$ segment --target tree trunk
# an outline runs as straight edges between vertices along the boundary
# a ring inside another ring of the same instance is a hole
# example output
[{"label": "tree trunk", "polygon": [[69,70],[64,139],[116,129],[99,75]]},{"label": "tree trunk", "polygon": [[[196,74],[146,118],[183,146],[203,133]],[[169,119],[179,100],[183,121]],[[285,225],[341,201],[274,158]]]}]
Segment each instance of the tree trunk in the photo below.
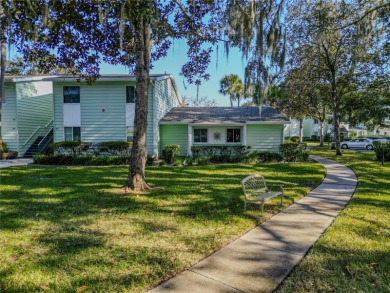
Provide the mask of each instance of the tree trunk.
[{"label": "tree trunk", "polygon": [[134,136],[133,145],[131,151],[131,156],[128,180],[125,184],[126,189],[129,188],[133,191],[140,192],[150,188],[146,182],[145,177],[145,169],[147,156],[146,139],[148,104],[148,90],[150,63],[151,47],[150,30],[150,26],[145,16],[140,16],[140,18],[133,22],[135,27],[136,35],[135,37],[138,55],[137,53],[135,70],[136,82],[136,102],[135,107]]},{"label": "tree trunk", "polygon": [[336,155],[342,155],[341,151],[340,140],[340,123],[338,115],[338,111],[334,111],[334,135],[335,141]]},{"label": "tree trunk", "polygon": [[320,145],[318,146],[323,147],[324,143],[324,120],[320,120]]},{"label": "tree trunk", "polygon": [[[6,35],[4,30],[3,33],[3,38],[1,42],[1,58],[0,71],[1,69],[0,78],[0,117],[3,117],[2,116],[2,108],[3,102],[5,99],[5,80],[6,60]],[[0,145],[2,142],[2,135],[0,130]],[[0,118],[0,122],[1,122],[1,118]]]},{"label": "tree trunk", "polygon": [[303,119],[299,119],[299,142],[302,143],[303,141]]},{"label": "tree trunk", "polygon": [[230,96],[230,102],[232,108],[233,106],[233,98],[231,94]]},{"label": "tree trunk", "polygon": [[237,97],[238,105],[239,108],[240,106],[240,97]]}]

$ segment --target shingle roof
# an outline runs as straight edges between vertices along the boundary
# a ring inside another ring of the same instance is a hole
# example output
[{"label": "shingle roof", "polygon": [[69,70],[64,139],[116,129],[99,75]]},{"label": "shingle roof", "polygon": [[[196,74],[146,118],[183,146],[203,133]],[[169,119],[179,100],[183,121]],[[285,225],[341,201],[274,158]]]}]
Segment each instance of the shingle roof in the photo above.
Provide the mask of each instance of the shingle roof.
[{"label": "shingle roof", "polygon": [[160,121],[160,123],[185,123],[194,124],[211,123],[215,124],[238,123],[263,122],[289,122],[289,119],[272,108],[268,106],[263,106],[262,109],[261,115],[258,107],[176,107],[171,109]]}]

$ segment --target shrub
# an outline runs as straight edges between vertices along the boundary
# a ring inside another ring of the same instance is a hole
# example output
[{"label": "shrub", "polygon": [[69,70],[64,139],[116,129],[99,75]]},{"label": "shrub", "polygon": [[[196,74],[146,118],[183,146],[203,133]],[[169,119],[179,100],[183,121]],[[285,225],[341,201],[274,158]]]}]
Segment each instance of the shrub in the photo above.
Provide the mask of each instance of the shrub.
[{"label": "shrub", "polygon": [[97,144],[99,152],[103,152],[112,155],[116,155],[125,156],[130,154],[130,150],[132,145],[132,142],[122,141],[109,141],[107,142],[102,142]]},{"label": "shrub", "polygon": [[283,157],[280,154],[272,152],[258,152],[260,153],[256,153],[257,161],[257,163],[262,163],[275,162],[279,162],[283,161]]},{"label": "shrub", "polygon": [[87,155],[74,156],[72,155],[35,155],[33,158],[35,164],[54,165],[80,165],[89,166],[112,165],[128,165],[130,162],[130,156],[101,156],[99,157]]},{"label": "shrub", "polygon": [[181,158],[175,158],[173,161],[173,165],[175,166],[179,166],[182,165],[183,161]]},{"label": "shrub", "polygon": [[162,153],[162,155],[164,159],[168,164],[172,164],[173,163],[175,158],[177,157],[179,153],[180,145],[166,145],[163,150]]},{"label": "shrub", "polygon": [[185,160],[187,166],[192,166],[193,164],[193,159],[191,157],[187,157]]},{"label": "shrub", "polygon": [[162,166],[166,166],[167,164],[167,162],[163,160],[162,160],[159,165]]},{"label": "shrub", "polygon": [[251,148],[250,146],[235,145],[231,146],[201,146],[193,145],[191,148],[193,158],[206,157],[212,157],[221,156],[227,158],[225,157],[238,156],[244,156],[249,155]]},{"label": "shrub", "polygon": [[49,145],[50,151],[50,153],[52,153],[56,155],[67,155],[70,153],[75,156],[78,154],[80,154],[81,146],[82,143],[79,141],[62,141],[64,142],[60,142],[54,143]]},{"label": "shrub", "polygon": [[308,155],[305,150],[306,150],[307,145],[303,143],[286,143],[280,145],[280,150],[283,155],[284,160],[288,162],[303,161],[307,160],[308,159]]},{"label": "shrub", "polygon": [[297,136],[292,136],[289,140],[294,143],[298,143],[299,141],[299,137]]},{"label": "shrub", "polygon": [[206,156],[202,157],[196,159],[198,165],[206,165],[210,164],[210,158]]},{"label": "shrub", "polygon": [[373,142],[374,146],[374,150],[376,155],[376,159],[380,161],[382,160],[382,156],[384,156],[384,160],[386,161],[390,161],[390,141],[387,141],[386,144],[382,145],[380,141],[375,141]]},{"label": "shrub", "polygon": [[0,144],[0,153],[6,153],[10,150],[9,149],[7,145],[4,141],[1,141]]},{"label": "shrub", "polygon": [[154,158],[152,156],[148,155],[147,158],[146,164],[149,166],[153,166],[154,160]]}]

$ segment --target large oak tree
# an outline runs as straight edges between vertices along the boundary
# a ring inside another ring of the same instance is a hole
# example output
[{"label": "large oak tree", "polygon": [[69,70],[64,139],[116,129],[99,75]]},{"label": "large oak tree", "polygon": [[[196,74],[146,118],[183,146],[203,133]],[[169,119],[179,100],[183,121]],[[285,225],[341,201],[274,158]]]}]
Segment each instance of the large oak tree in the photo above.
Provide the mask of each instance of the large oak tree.
[{"label": "large oak tree", "polygon": [[14,1],[9,7],[8,13],[12,18],[11,29],[14,33],[13,41],[25,58],[39,64],[41,68],[69,68],[71,73],[91,83],[99,77],[101,61],[128,66],[135,75],[137,82],[137,101],[135,111],[135,129],[128,180],[125,185],[135,191],[142,191],[149,188],[145,178],[146,150],[146,130],[147,126],[149,73],[153,62],[166,55],[174,39],[185,39],[188,46],[188,62],[182,66],[182,73],[190,83],[198,84],[209,77],[206,71],[213,45],[216,43],[222,30],[220,15],[221,7],[218,2],[206,0],[192,1],[173,0],[169,1],[147,0],[106,0],[96,1],[66,0],[36,0],[32,1]]}]

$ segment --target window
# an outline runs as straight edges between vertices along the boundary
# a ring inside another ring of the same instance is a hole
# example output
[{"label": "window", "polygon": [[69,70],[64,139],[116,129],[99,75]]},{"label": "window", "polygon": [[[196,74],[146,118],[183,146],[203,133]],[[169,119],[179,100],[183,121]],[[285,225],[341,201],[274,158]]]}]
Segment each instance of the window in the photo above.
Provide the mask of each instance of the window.
[{"label": "window", "polygon": [[314,119],[314,124],[318,125],[316,124],[318,124],[318,119]]},{"label": "window", "polygon": [[242,129],[238,129],[239,128],[235,129],[227,129],[227,142],[230,143],[236,143],[241,142],[241,138],[240,131]]},{"label": "window", "polygon": [[197,143],[207,143],[207,129],[194,129],[194,142]]},{"label": "window", "polygon": [[78,86],[64,86],[63,89],[63,93],[64,103],[80,103],[80,87]]},{"label": "window", "polygon": [[134,133],[134,128],[133,126],[129,126],[128,128],[127,126],[127,141],[133,141]]},{"label": "window", "polygon": [[135,86],[126,86],[126,103],[135,103],[136,97],[136,95]]},{"label": "window", "polygon": [[64,129],[65,137],[65,141],[81,141],[81,131],[80,127],[65,127]]}]

